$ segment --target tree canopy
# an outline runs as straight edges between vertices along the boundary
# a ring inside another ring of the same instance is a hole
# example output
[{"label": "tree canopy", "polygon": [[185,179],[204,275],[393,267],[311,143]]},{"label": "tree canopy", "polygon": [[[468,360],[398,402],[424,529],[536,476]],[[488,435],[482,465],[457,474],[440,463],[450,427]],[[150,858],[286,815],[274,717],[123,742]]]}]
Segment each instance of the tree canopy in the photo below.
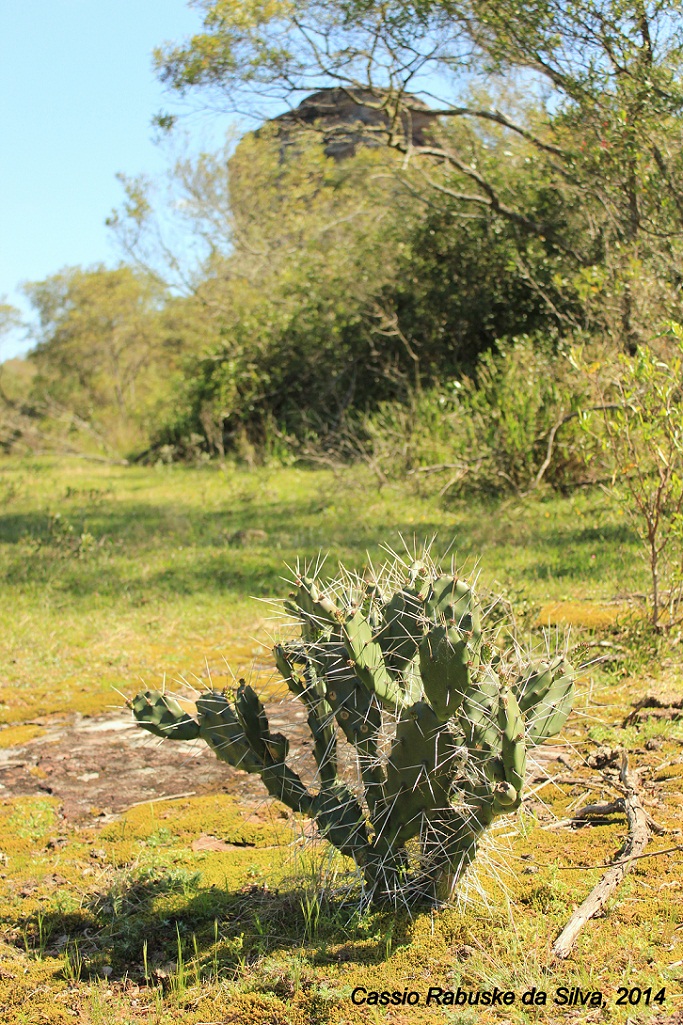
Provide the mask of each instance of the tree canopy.
[{"label": "tree canopy", "polygon": [[[285,0],[200,0],[204,30],[185,42],[158,49],[155,60],[163,81],[183,96],[201,92],[230,110],[262,111],[275,101],[292,103],[304,92],[335,84],[386,112],[386,121],[371,131],[411,160],[425,162],[429,178],[435,165],[446,166],[448,181],[437,184],[465,206],[483,207],[570,255],[576,272],[585,272],[599,292],[602,326],[630,352],[644,335],[655,304],[669,309],[678,302],[679,241],[683,224],[683,194],[680,189],[683,31],[680,0],[649,3],[644,0],[539,0],[530,4],[465,0],[310,0],[295,4]],[[528,142],[547,177],[547,183],[573,212],[574,230],[567,230],[568,219],[545,215],[508,190],[475,159],[462,139],[474,135],[482,139],[493,126]],[[499,91],[496,102],[478,102],[475,85],[493,77],[519,81],[534,101],[520,108]],[[406,127],[416,109],[416,94],[439,114],[439,128],[425,145],[415,146]],[[473,125],[469,133],[448,130],[455,120]]]},{"label": "tree canopy", "polygon": [[[166,183],[121,175],[126,201],[109,219],[129,262],[116,268],[71,269],[27,287],[41,321],[31,394],[65,406],[106,432],[187,451],[219,452],[284,438],[286,444],[338,437],[343,428],[395,403],[416,409],[423,391],[456,379],[485,377],[482,353],[499,350],[503,378],[516,357],[537,343],[544,362],[574,338],[632,351],[682,321],[683,246],[682,0],[538,0],[529,4],[465,0],[197,0],[204,26],[193,38],[157,50],[157,70],[171,92],[224,111],[249,113],[259,126],[213,153],[184,154],[171,165]],[[172,130],[175,115],[164,115],[158,123]]]}]

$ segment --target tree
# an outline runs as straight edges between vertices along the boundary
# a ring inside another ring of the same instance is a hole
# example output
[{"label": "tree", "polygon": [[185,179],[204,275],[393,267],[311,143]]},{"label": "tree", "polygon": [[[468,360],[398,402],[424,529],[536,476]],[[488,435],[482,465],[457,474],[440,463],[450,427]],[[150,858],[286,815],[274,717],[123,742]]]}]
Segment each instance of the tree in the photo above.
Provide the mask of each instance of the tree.
[{"label": "tree", "polygon": [[[604,453],[612,476],[612,494],[621,504],[641,541],[651,580],[651,624],[655,631],[669,630],[680,624],[683,594],[683,327],[673,322],[669,326],[670,344],[667,358],[647,347],[640,347],[633,358],[621,354],[620,359],[585,365],[577,352],[574,358],[598,400],[593,412],[583,415],[583,426]],[[663,339],[656,340],[661,348]]]},{"label": "tree", "polygon": [[[323,135],[301,131],[296,119],[273,120],[222,151],[177,160],[169,175],[166,207],[143,181],[128,181],[126,206],[111,219],[128,254],[188,290],[207,341],[187,358],[171,414],[157,438],[185,450],[192,435],[211,451],[222,452],[243,437],[260,446],[274,429],[299,439],[327,433],[331,441],[345,417],[409,395],[412,390],[474,368],[478,355],[500,338],[531,331],[556,332],[564,324],[576,325],[580,310],[565,299],[553,281],[565,273],[564,255],[551,253],[515,223],[495,218],[487,207],[466,211],[447,189],[425,189],[421,170],[390,148],[354,144],[355,126],[345,123],[336,98]],[[446,129],[499,186],[524,197],[528,207],[550,213],[558,204],[543,172],[528,159],[529,142],[505,140],[497,127],[483,140],[461,123]],[[171,213],[194,245],[180,246]],[[446,179],[443,167],[434,167],[429,180],[438,186]]]},{"label": "tree", "polygon": [[[269,424],[300,435],[308,429],[337,422],[350,405],[363,404],[374,388],[381,395],[395,394],[395,383],[388,372],[398,340],[376,335],[372,301],[394,277],[398,249],[388,241],[395,229],[397,205],[388,197],[397,184],[386,168],[395,155],[366,149],[341,164],[326,156],[316,140],[302,139],[296,144],[296,159],[282,159],[278,130],[266,125],[257,135],[247,135],[227,162],[221,154],[205,154],[175,170],[185,217],[194,216],[195,237],[203,239],[204,256],[191,273],[183,273],[195,297],[203,305],[208,338],[203,350],[189,358],[176,410],[163,439],[179,445],[193,433],[202,435],[209,449],[221,451],[245,431],[251,442],[261,443]],[[406,226],[414,215],[405,204],[397,204]],[[125,232],[127,223],[123,217],[118,223]]]},{"label": "tree", "polygon": [[17,329],[20,328],[22,323],[20,311],[15,307],[5,301],[0,296],[0,343],[3,337],[10,334]]},{"label": "tree", "polygon": [[[18,402],[27,392],[31,375],[24,361],[17,359],[0,362],[0,449],[9,448],[19,429],[17,409]],[[20,311],[7,302],[0,300],[0,353],[2,349],[3,338],[13,333],[22,324]]]},{"label": "tree", "polygon": [[[374,106],[384,117],[365,130],[423,167],[427,183],[468,209],[482,209],[541,242],[553,257],[562,252],[572,264],[564,289],[582,294],[592,321],[632,354],[654,313],[665,320],[679,313],[683,193],[678,184],[683,166],[680,69],[683,52],[681,0],[537,0],[522,7],[512,0],[309,0],[201,0],[195,4],[204,12],[204,30],[183,44],[160,49],[155,58],[162,79],[178,94],[218,93],[225,109],[263,112],[263,103],[290,102],[309,90],[337,85],[362,107]],[[470,156],[467,134],[448,130],[454,122],[471,124],[471,134],[484,141],[492,129],[524,141],[571,217],[556,218],[557,203],[547,212],[532,208]],[[536,102],[520,112],[518,103],[475,102],[471,83],[493,75],[522,82]],[[425,108],[414,99],[417,92],[439,116],[430,139],[415,146],[410,124]]]},{"label": "tree", "polygon": [[89,269],[69,268],[40,281],[27,284],[24,289],[39,317],[36,346],[30,357],[38,372],[33,385],[33,398],[49,417],[49,408],[67,410],[83,424],[89,424],[107,437],[114,447],[131,441],[141,425],[145,408],[160,388],[152,367],[162,361],[168,338],[164,333],[163,314],[168,298],[163,289],[150,277],[138,274],[125,265],[111,270],[99,266]]}]

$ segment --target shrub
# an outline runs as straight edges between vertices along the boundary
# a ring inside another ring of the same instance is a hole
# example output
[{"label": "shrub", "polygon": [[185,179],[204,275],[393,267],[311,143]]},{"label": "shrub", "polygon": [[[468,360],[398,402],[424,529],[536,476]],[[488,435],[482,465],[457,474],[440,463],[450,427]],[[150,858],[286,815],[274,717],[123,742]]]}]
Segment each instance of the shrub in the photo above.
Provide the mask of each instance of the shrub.
[{"label": "shrub", "polygon": [[518,493],[534,488],[543,480],[558,488],[568,486],[586,474],[577,419],[587,389],[563,354],[555,355],[536,339],[524,336],[499,344],[498,350],[485,353],[479,360],[474,378],[451,379],[434,390],[414,394],[408,404],[386,403],[362,422],[366,457],[386,479],[403,475],[448,474],[442,492],[453,489],[482,491],[494,494],[511,490]]},{"label": "shrub", "polygon": [[683,601],[683,327],[672,324],[673,346],[663,355],[641,346],[635,354],[588,365],[576,359],[594,388],[598,408],[584,418],[584,426],[592,441],[596,441],[610,469],[612,479],[611,494],[620,503],[642,542],[650,573],[651,587],[650,605],[652,626],[656,630],[669,629],[681,621],[681,605]]}]

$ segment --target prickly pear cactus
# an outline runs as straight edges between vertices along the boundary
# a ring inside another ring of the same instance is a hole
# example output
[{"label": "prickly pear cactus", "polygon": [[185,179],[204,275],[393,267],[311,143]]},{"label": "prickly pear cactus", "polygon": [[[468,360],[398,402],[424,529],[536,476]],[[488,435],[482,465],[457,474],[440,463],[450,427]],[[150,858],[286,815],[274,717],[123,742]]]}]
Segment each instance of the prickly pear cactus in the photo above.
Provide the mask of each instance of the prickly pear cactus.
[{"label": "prickly pear cactus", "polygon": [[[486,635],[486,618],[471,585],[453,573],[443,573],[425,552],[420,559],[390,561],[370,580],[341,570],[338,578],[325,584],[298,572],[294,590],[283,604],[287,616],[298,624],[299,638],[274,647],[275,666],[292,694],[305,705],[316,769],[315,783],[307,785],[288,763],[288,739],[271,731],[265,709],[253,689],[242,682],[233,698],[210,690],[198,698],[191,716],[171,696],[148,690],[129,703],[139,726],[162,738],[205,741],[220,759],[249,772],[259,773],[269,793],[297,812],[314,818],[322,835],[360,867],[368,899],[378,903],[446,901],[475,856],[481,836],[497,816],[513,812],[521,805],[528,749],[559,732],[571,710],[575,672],[562,657],[527,666],[506,657]],[[339,744],[351,745],[358,769],[353,782],[339,776]]]}]

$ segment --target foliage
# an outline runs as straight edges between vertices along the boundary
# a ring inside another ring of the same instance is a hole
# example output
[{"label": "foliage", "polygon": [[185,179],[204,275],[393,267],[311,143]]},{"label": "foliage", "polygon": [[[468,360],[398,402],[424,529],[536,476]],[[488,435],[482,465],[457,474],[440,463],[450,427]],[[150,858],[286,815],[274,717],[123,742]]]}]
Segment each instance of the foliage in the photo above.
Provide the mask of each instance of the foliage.
[{"label": "foliage", "polygon": [[[157,71],[176,96],[207,94],[229,110],[249,110],[262,124],[236,144],[233,131],[219,152],[181,155],[170,168],[165,207],[159,183],[122,176],[126,200],[109,220],[132,263],[113,269],[67,270],[27,287],[41,320],[31,393],[3,401],[2,444],[45,446],[46,433],[64,444],[165,458],[236,454],[251,463],[361,447],[383,476],[454,463],[477,488],[524,490],[542,478],[563,485],[583,470],[571,437],[580,393],[559,380],[554,392],[538,375],[559,373],[543,343],[529,355],[532,391],[521,395],[511,363],[486,354],[507,349],[509,339],[587,337],[633,354],[670,320],[681,321],[683,115],[681,0],[649,6],[635,0],[537,1],[520,9],[516,2],[331,0],[196,0],[204,25],[191,39],[157,50]],[[1,305],[0,331],[11,325],[15,312]],[[172,130],[175,116],[163,113],[157,123]],[[291,108],[273,119],[274,98]]]},{"label": "foliage", "polygon": [[[255,445],[263,454],[279,439],[278,448],[341,437],[345,414],[370,410],[383,403],[410,401],[411,391],[474,368],[478,355],[504,333],[527,327],[551,331],[575,321],[578,311],[553,292],[553,279],[565,266],[553,248],[530,244],[512,228],[497,229],[486,212],[463,221],[456,204],[448,195],[424,207],[418,178],[383,150],[363,146],[340,162],[327,155],[318,138],[270,124],[240,142],[228,160],[227,151],[178,163],[171,177],[183,218],[207,245],[201,262],[181,275],[192,280],[206,312],[202,316],[211,340],[185,359],[173,402],[155,436],[156,443],[186,455],[199,445],[212,454]],[[143,200],[131,183],[128,200],[139,214],[119,217],[116,230],[132,252],[152,258],[143,240],[153,243],[156,216],[152,196]],[[543,187],[525,172],[524,153],[516,149],[509,189],[522,182],[544,204]],[[467,145],[491,166],[499,162],[504,141],[491,137],[486,144],[472,136]]]},{"label": "foliage", "polygon": [[86,270],[71,267],[41,281],[27,284],[24,288],[39,317],[37,347],[30,353],[30,362],[36,371],[25,412],[42,419],[45,426],[55,432],[84,429],[106,449],[122,451],[140,443],[155,417],[155,407],[167,390],[179,350],[191,335],[177,303],[154,278],[123,265],[115,269],[96,267]]},{"label": "foliage", "polygon": [[[527,336],[500,346],[498,353],[485,353],[477,369],[476,383],[467,379],[457,393],[461,424],[466,428],[467,450],[474,462],[472,477],[495,492],[497,481],[501,480],[515,491],[529,490],[543,479],[556,485],[571,484],[584,466],[571,432],[571,418],[581,406],[583,395],[564,355],[545,352],[542,344]],[[554,447],[557,429],[568,425]]]},{"label": "foliage", "polygon": [[622,356],[617,363],[583,365],[585,373],[591,377],[601,400],[602,412],[586,419],[586,427],[595,433],[612,471],[613,492],[624,508],[645,549],[651,579],[651,616],[653,629],[670,629],[680,621],[683,596],[683,403],[682,383],[683,363],[683,329],[675,323],[671,329],[673,343],[668,354],[659,355],[641,346],[633,357]]},{"label": "foliage", "polygon": [[[249,106],[263,120],[257,98],[278,95],[290,105],[303,93],[320,87],[319,109],[344,101],[344,118],[315,116],[303,105],[264,124],[236,145],[231,135],[222,151],[178,158],[170,173],[169,206],[160,209],[151,182],[125,178],[125,208],[109,218],[128,254],[188,298],[163,296],[150,328],[153,338],[134,347],[144,367],[137,376],[135,400],[120,359],[114,359],[108,386],[81,360],[90,378],[60,400],[102,432],[96,411],[109,408],[165,457],[246,452],[248,460],[343,444],[346,428],[370,416],[369,433],[384,419],[416,423],[421,391],[464,376],[482,378],[458,438],[474,423],[477,454],[491,447],[482,464],[487,481],[520,490],[541,475],[553,479],[549,453],[556,458],[572,429],[545,419],[554,398],[523,410],[483,426],[490,365],[477,359],[509,338],[591,334],[629,351],[668,318],[680,318],[681,198],[676,184],[681,168],[680,30],[675,19],[679,0],[649,10],[634,2],[537,3],[520,13],[514,4],[388,3],[308,0],[303,4],[200,0],[204,28],[191,39],[157,52],[159,74],[178,94],[217,90],[231,109]],[[148,369],[161,360],[173,370],[168,387],[153,387]],[[73,378],[73,364],[58,363],[56,334],[50,343],[58,378]],[[166,311],[185,323],[167,348]],[[506,430],[499,466],[490,435],[502,424]],[[579,466],[571,452],[558,478],[565,481]],[[72,326],[85,339],[91,329],[85,316]]]},{"label": "foliage", "polygon": [[441,493],[477,491],[494,494],[507,491],[524,492],[532,490],[544,481],[557,488],[571,487],[578,479],[586,476],[586,465],[577,414],[585,403],[588,390],[563,353],[553,353],[547,341],[522,335],[481,356],[473,376],[451,379],[432,389],[414,394],[410,403],[402,405],[388,403],[362,420],[356,436],[356,448],[384,481],[407,474],[423,480],[436,475]]},{"label": "foliage", "polygon": [[[679,0],[650,11],[635,3],[535,4],[521,14],[505,5],[358,3],[244,3],[203,0],[204,29],[190,40],[157,51],[157,67],[163,79],[181,94],[207,89],[235,108],[275,93],[288,102],[317,87],[332,106],[342,97],[348,108],[341,123],[311,118],[301,106],[240,143],[229,163],[206,156],[178,167],[197,234],[208,244],[208,256],[193,284],[216,311],[221,340],[187,362],[172,414],[155,438],[180,454],[201,446],[211,452],[296,443],[349,449],[345,431],[390,450],[393,437],[379,438],[378,424],[392,421],[412,430],[425,406],[420,390],[466,374],[482,380],[475,394],[463,382],[469,408],[459,438],[476,422],[476,459],[489,483],[520,489],[546,476],[574,427],[544,419],[553,399],[516,411],[483,425],[491,366],[477,358],[507,338],[591,332],[632,352],[644,333],[679,313],[680,200],[675,183],[681,159],[680,33],[673,19]],[[324,146],[335,137],[353,141],[354,156],[326,163]],[[128,206],[137,229],[149,214],[149,202],[133,188]],[[557,479],[565,480],[581,467],[572,450]],[[457,66],[468,69],[467,86],[455,86],[451,72]],[[577,402],[561,398],[558,417],[574,415]],[[490,439],[501,423],[505,429],[502,451]],[[429,86],[430,114],[419,96],[422,83]],[[411,458],[419,444],[404,445]]]},{"label": "foliage", "polygon": [[28,359],[16,358],[0,363],[0,449],[7,451],[13,448],[22,432],[23,425],[21,414],[17,415],[17,411],[27,407],[35,374],[35,368]]},{"label": "foliage", "polygon": [[162,424],[155,432],[156,442],[185,450],[193,434],[211,454],[239,448],[243,438],[263,448],[272,429],[304,433],[306,418],[338,418],[349,403],[366,401],[373,388],[386,395],[392,385],[383,382],[384,354],[374,353],[371,331],[363,312],[369,294],[391,277],[393,261],[384,248],[388,207],[382,162],[370,151],[341,167],[326,156],[320,147],[304,139],[294,158],[282,162],[278,138],[266,128],[256,137],[246,137],[227,163],[219,154],[205,155],[176,169],[176,184],[184,194],[183,212],[208,244],[192,275],[196,292],[206,311],[202,316],[207,336],[199,350],[186,353],[182,377]]},{"label": "foliage", "polygon": [[28,400],[32,384],[36,371],[35,365],[28,359],[21,357],[17,357],[0,364],[0,399],[6,408],[17,402],[23,402]]},{"label": "foliage", "polygon": [[[253,689],[242,681],[233,702],[213,689],[197,697],[194,718],[169,694],[146,690],[129,702],[138,724],[159,737],[174,740],[203,739],[222,761],[261,777],[270,794],[294,810],[314,818],[321,834],[361,869],[369,902],[395,904],[446,900],[476,855],[481,836],[498,815],[510,813],[521,805],[527,749],[560,732],[571,707],[575,671],[560,658],[540,665],[525,664],[516,648],[512,659],[495,648],[495,629],[483,634],[480,604],[467,582],[441,571],[424,551],[412,564],[396,557],[375,576],[345,573],[322,586],[303,572],[297,572],[296,586],[284,608],[297,622],[301,637],[274,648],[275,663],[287,686],[306,708],[316,770],[313,790],[287,763],[289,743],[285,735],[272,733],[264,707]],[[345,781],[341,748],[344,739],[355,753],[360,794]],[[418,842],[419,854],[411,856],[411,846]]]},{"label": "foliage", "polygon": [[[202,0],[203,30],[184,43],[159,49],[156,62],[162,78],[181,94],[206,90],[232,109],[257,108],[260,98],[276,95],[289,102],[300,93],[333,85],[361,97],[383,116],[384,130],[372,134],[422,166],[428,180],[435,164],[447,167],[451,181],[431,181],[437,192],[446,190],[466,210],[488,210],[495,224],[505,220],[538,241],[550,240],[574,264],[571,274],[558,274],[557,287],[569,292],[591,279],[599,295],[589,310],[595,325],[631,353],[650,327],[651,314],[673,316],[679,307],[677,267],[680,261],[681,194],[677,184],[682,162],[680,65],[683,52],[679,0],[649,6],[637,0],[589,0],[585,3],[540,0],[521,9],[516,2],[454,3],[449,0],[403,3],[308,0],[303,4]],[[414,146],[410,135],[412,120],[423,109],[414,96],[422,88],[447,124],[466,122],[479,137],[496,128],[529,144],[529,160],[540,166],[553,202],[549,211],[537,208],[475,159],[461,138],[436,125],[429,140]],[[479,82],[497,74],[508,84],[516,81],[540,99],[534,110],[521,110],[507,95],[499,107],[483,103],[456,86],[458,69]],[[558,207],[572,216],[554,217]]]},{"label": "foliage", "polygon": [[[17,434],[16,418],[14,412],[17,404],[27,397],[33,369],[24,359],[17,358],[0,362],[0,449],[10,448]],[[3,348],[3,337],[11,334],[22,325],[20,311],[0,298],[0,356]]]},{"label": "foliage", "polygon": [[14,330],[21,326],[21,315],[18,309],[6,302],[0,296],[0,341],[4,335],[10,334]]},{"label": "foliage", "polygon": [[100,267],[84,272],[74,268],[26,286],[26,291],[39,316],[41,336],[34,358],[46,378],[51,373],[50,387],[61,398],[68,398],[82,415],[90,413],[94,405],[115,403],[125,417],[135,380],[149,357],[150,342],[148,326],[150,313],[159,308],[161,296],[151,281],[139,280],[127,267],[109,272]]},{"label": "foliage", "polygon": [[[583,324],[582,305],[568,287],[557,287],[571,271],[567,258],[550,243],[529,239],[512,224],[496,221],[488,212],[463,217],[461,205],[446,196],[432,202],[402,241],[396,276],[380,295],[378,305],[392,315],[395,325],[410,343],[422,385],[437,384],[446,377],[475,374],[478,357],[504,339],[522,335],[540,336],[575,330]],[[525,161],[525,149],[501,140],[489,141],[487,146],[472,145],[472,154],[479,164],[485,162],[500,185],[514,192],[527,191],[529,206],[547,206],[542,190]],[[557,203],[552,215],[557,224],[565,215]]]}]

